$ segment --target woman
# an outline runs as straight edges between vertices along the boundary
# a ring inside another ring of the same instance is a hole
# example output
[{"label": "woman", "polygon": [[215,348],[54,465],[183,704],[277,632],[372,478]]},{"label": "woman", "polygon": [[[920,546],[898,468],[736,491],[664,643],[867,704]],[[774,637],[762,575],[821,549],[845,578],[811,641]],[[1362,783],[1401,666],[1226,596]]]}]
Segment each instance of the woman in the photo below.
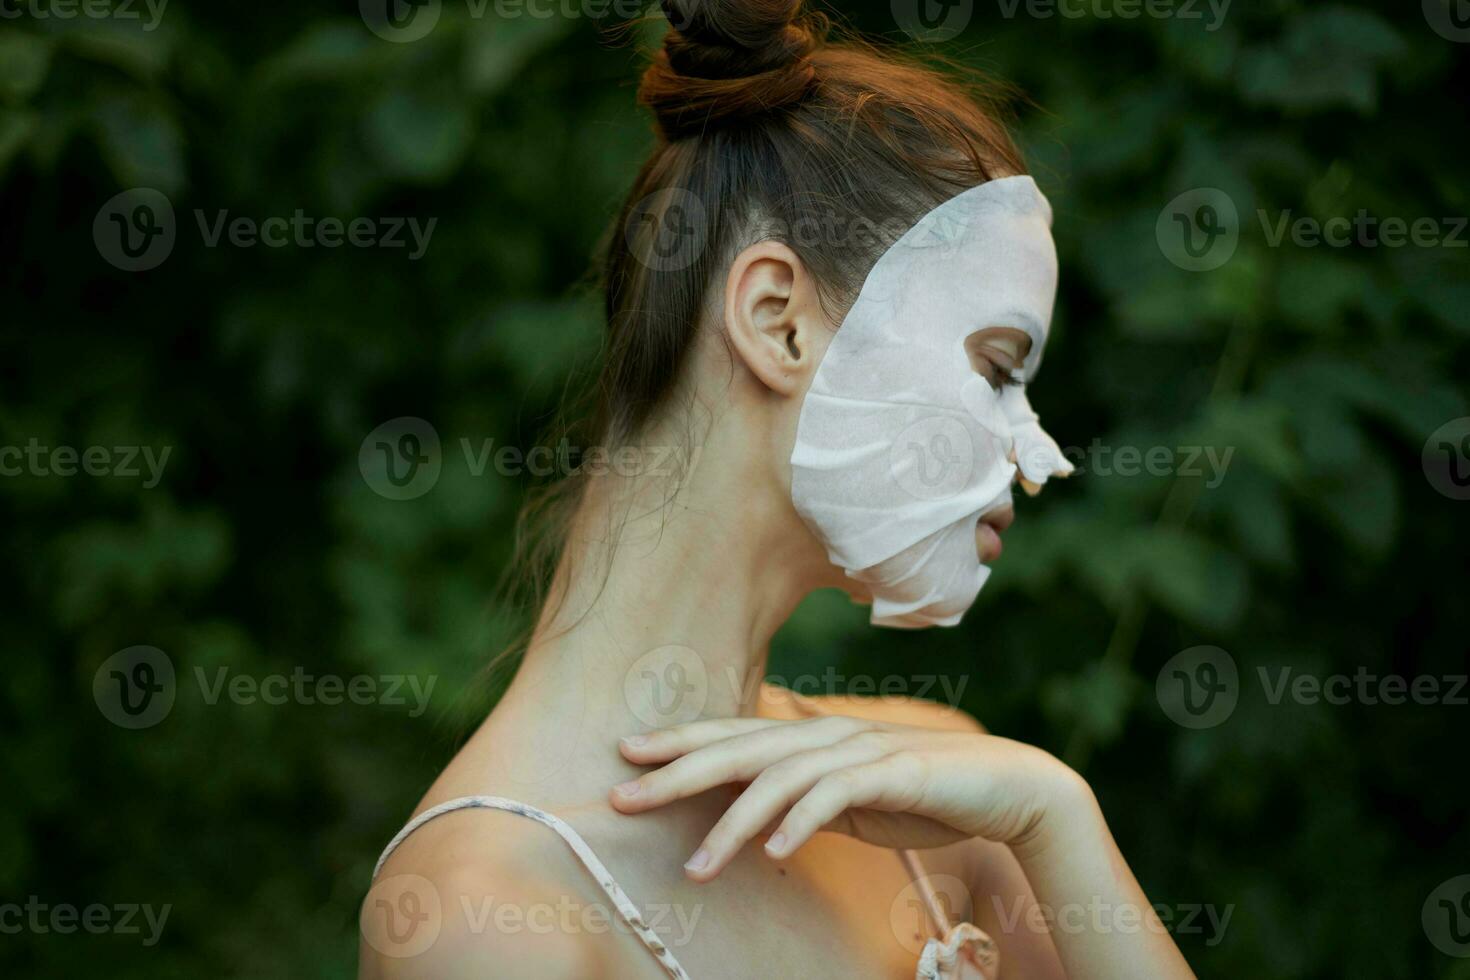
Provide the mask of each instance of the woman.
[{"label": "woman", "polygon": [[[609,450],[569,482],[554,577],[519,673],[492,714],[449,765],[384,854],[363,911],[362,977],[1052,977],[1121,978],[1193,976],[1122,860],[1086,783],[1046,752],[1000,738],[936,704],[799,697],[759,685],[770,637],[810,590],[835,586],[872,605],[875,624],[908,627],[954,624],[973,601],[1010,521],[1013,478],[1031,491],[1068,468],[1021,394],[1040,361],[1056,283],[1049,210],[1003,129],[972,94],[928,70],[825,38],[825,25],[785,0],[685,0],[664,5],[672,27],[641,84],[662,138],[631,192],[606,256],[607,345],[596,424]],[[1099,907],[1118,911],[1106,923],[1067,913]]]}]

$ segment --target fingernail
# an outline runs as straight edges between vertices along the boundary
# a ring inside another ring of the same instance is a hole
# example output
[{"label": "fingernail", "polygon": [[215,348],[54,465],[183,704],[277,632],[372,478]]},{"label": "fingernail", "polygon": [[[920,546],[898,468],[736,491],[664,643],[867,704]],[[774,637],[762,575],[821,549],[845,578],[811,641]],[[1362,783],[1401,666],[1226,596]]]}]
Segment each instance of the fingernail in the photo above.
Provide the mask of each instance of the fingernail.
[{"label": "fingernail", "polygon": [[786,837],[783,832],[778,832],[769,838],[765,846],[766,850],[773,855],[779,855],[784,848],[786,841]]},{"label": "fingernail", "polygon": [[694,854],[684,866],[687,870],[694,871],[698,871],[703,869],[708,865],[710,857],[709,853],[707,849],[701,848]]},{"label": "fingernail", "polygon": [[647,742],[646,736],[642,735],[630,735],[622,738],[622,742],[626,745],[633,747],[641,746]]},{"label": "fingernail", "polygon": [[631,797],[637,795],[641,788],[641,784],[638,780],[635,780],[616,785],[614,788],[619,795],[626,797]]}]

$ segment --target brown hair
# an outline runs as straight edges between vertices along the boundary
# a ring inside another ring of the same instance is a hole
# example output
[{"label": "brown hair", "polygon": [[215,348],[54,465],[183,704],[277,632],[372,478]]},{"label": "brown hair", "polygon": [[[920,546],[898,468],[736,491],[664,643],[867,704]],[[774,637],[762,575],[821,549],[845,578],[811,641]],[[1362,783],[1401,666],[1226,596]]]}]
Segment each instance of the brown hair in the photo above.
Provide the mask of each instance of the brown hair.
[{"label": "brown hair", "polygon": [[[994,108],[993,88],[958,81],[934,68],[884,52],[853,37],[834,44],[827,17],[803,11],[801,0],[662,0],[670,28],[642,78],[638,100],[653,112],[659,139],[608,234],[603,263],[606,323],[605,349],[588,434],[597,444],[615,448],[637,438],[672,397],[700,324],[710,288],[734,254],[751,242],[774,237],[790,245],[819,285],[824,303],[844,310],[887,245],[940,202],[997,176],[1024,173],[1024,166]],[[574,474],[535,494],[522,513],[510,586],[526,586],[537,608],[545,601],[573,516],[586,488],[586,476]]]}]

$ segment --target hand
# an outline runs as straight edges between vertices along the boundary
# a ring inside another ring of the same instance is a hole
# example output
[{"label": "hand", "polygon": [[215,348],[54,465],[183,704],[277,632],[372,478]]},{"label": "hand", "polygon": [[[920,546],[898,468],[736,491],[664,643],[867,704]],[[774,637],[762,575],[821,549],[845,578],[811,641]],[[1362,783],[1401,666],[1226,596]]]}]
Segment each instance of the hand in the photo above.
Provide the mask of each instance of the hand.
[{"label": "hand", "polygon": [[1048,828],[1048,817],[1068,795],[1087,788],[1073,771],[1041,749],[987,734],[948,732],[840,716],[794,721],[745,718],[700,721],[621,740],[620,751],[632,763],[664,766],[612,790],[611,804],[622,813],[639,813],[728,784],[747,784],[684,867],[694,881],[712,881],[744,845],[780,821],[764,848],[772,858],[786,858],[820,830],[843,833],[880,846],[930,848],[977,836],[1014,846],[1030,842]]}]

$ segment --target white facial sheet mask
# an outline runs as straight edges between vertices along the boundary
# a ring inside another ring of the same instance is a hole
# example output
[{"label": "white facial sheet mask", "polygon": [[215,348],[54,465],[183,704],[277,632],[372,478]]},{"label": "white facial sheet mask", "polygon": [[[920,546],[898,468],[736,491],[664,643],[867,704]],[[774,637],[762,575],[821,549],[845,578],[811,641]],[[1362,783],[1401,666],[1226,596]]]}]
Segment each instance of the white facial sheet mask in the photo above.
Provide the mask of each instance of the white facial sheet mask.
[{"label": "white facial sheet mask", "polygon": [[1035,375],[1048,332],[1057,284],[1057,259],[1050,233],[1051,208],[1030,176],[1013,176],[978,185],[934,208],[879,258],[829,347],[803,400],[791,462],[793,503],[827,549],[829,559],[872,592],[872,623],[900,628],[956,624],[972,603],[990,572],[978,558],[975,535],[980,516],[1008,503],[1016,469],[1034,487],[1073,468],[1042,428],[1021,387],[1005,386],[1000,393],[972,369],[965,338],[988,327],[1012,327],[1027,332],[1033,343],[1016,377],[1029,382]]}]

